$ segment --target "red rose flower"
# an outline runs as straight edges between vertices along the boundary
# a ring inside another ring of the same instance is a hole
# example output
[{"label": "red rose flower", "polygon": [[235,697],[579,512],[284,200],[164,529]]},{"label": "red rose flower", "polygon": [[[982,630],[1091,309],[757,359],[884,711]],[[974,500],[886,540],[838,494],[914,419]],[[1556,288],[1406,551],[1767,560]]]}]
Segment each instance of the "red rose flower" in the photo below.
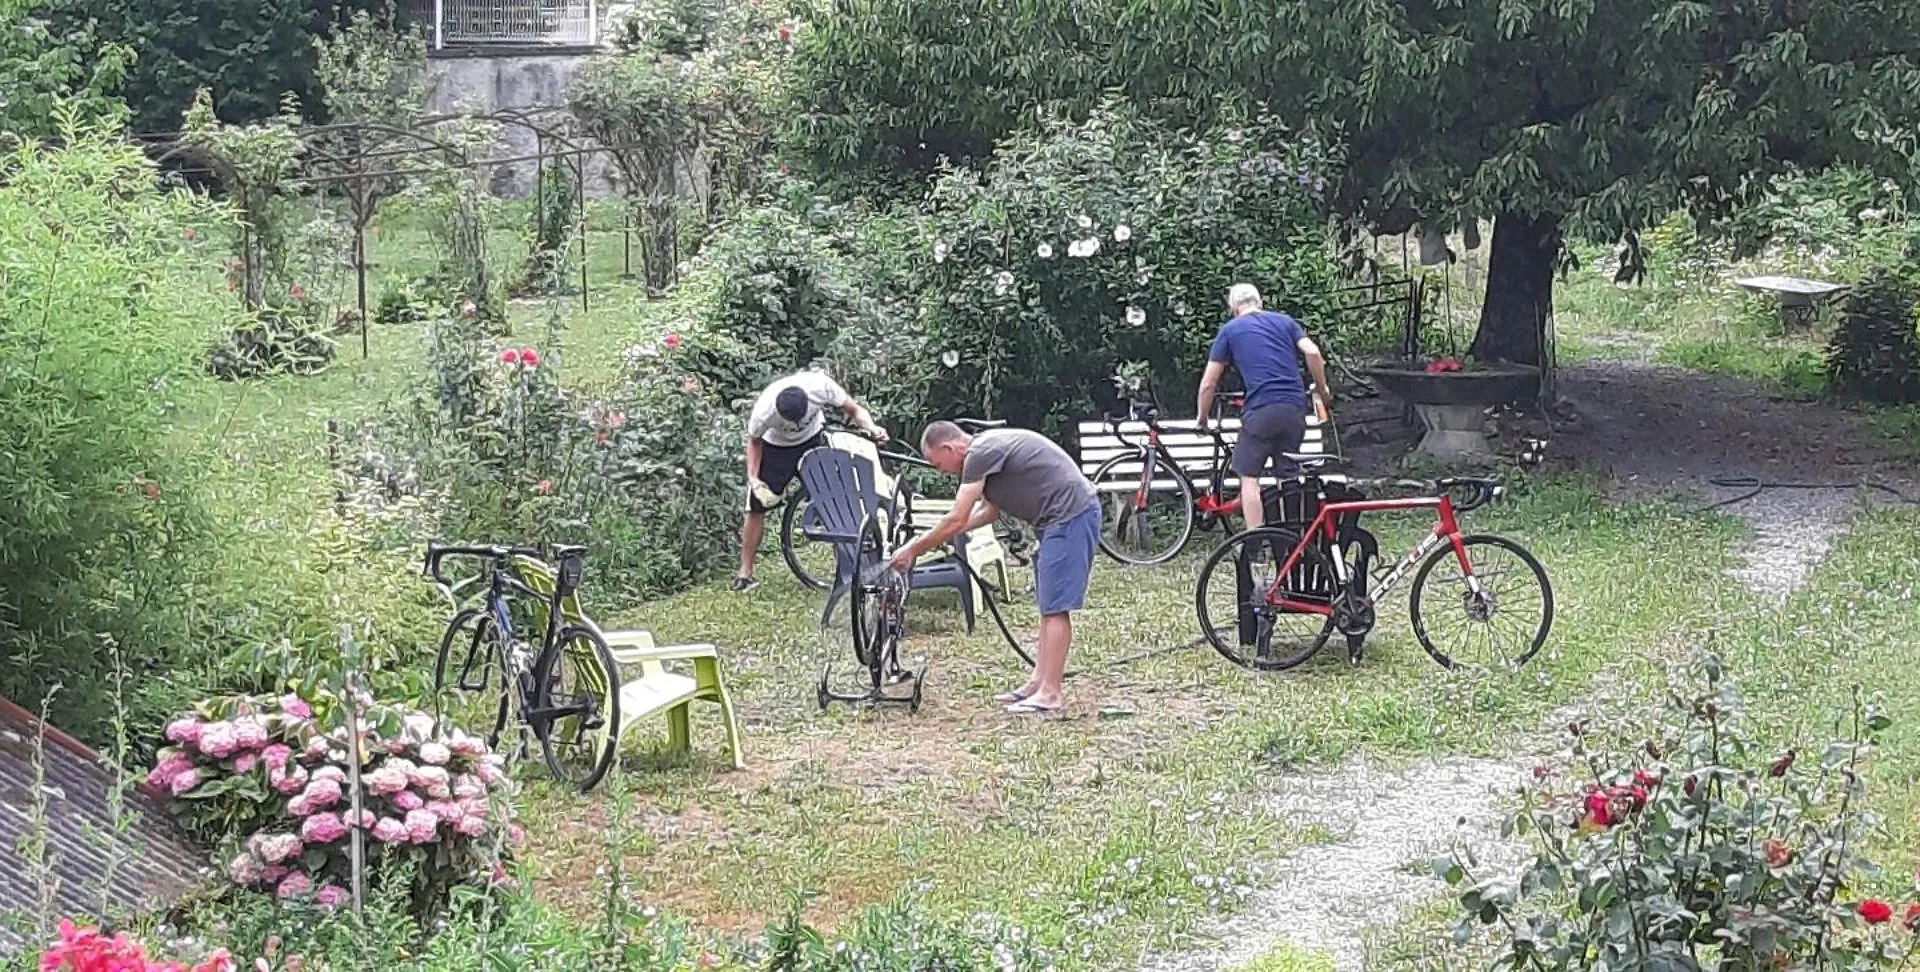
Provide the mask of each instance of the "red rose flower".
[{"label": "red rose flower", "polygon": [[471,318],[477,313],[477,306],[473,300],[467,300],[462,303],[460,310],[461,310],[462,316]]},{"label": "red rose flower", "polygon": [[1658,773],[1646,770],[1636,770],[1634,776],[1634,783],[1649,790],[1658,786],[1663,781],[1663,776]]},{"label": "red rose flower", "polygon": [[500,357],[500,361],[504,364],[510,366],[517,366],[520,362],[520,353],[515,349],[509,348],[502,351]]},{"label": "red rose flower", "polygon": [[195,229],[191,225],[184,228],[183,236],[188,241],[192,241],[196,239],[197,234]]},{"label": "red rose flower", "polygon": [[1543,764],[1537,765],[1532,770],[1535,780],[1545,780],[1552,772],[1549,766]]},{"label": "red rose flower", "polygon": [[1861,918],[1869,924],[1879,924],[1888,921],[1892,916],[1892,909],[1887,903],[1874,899],[1868,899],[1860,903],[1856,909]]},{"label": "red rose flower", "polygon": [[1697,778],[1693,776],[1688,776],[1683,783],[1683,789],[1686,795],[1691,796],[1695,794],[1697,787]]},{"label": "red rose flower", "polygon": [[538,367],[541,361],[540,355],[535,349],[529,348],[523,348],[520,352],[520,359],[522,364],[530,368]]},{"label": "red rose flower", "polygon": [[681,345],[682,340],[677,333],[668,333],[662,340],[663,345],[670,350],[675,350]]},{"label": "red rose flower", "polygon": [[784,43],[790,40],[792,35],[792,31],[790,27],[786,25],[781,25],[778,30],[779,39]]},{"label": "red rose flower", "polygon": [[1769,868],[1777,869],[1786,867],[1792,862],[1794,854],[1792,848],[1782,840],[1770,838],[1763,844],[1765,859]]},{"label": "red rose flower", "polygon": [[1795,751],[1790,749],[1771,764],[1769,771],[1769,775],[1775,778],[1783,777],[1794,763],[1797,755]]},{"label": "red rose flower", "polygon": [[303,287],[299,285],[295,285],[290,288],[289,294],[295,301],[304,300],[306,295]]},{"label": "red rose flower", "polygon": [[535,485],[534,490],[538,495],[549,495],[552,491],[552,483],[550,479],[542,479]]},{"label": "red rose flower", "polygon": [[1617,822],[1613,814],[1612,799],[1608,792],[1595,788],[1589,791],[1584,800],[1586,818],[1602,829],[1610,827]]},{"label": "red rose flower", "polygon": [[1909,903],[1904,912],[1902,918],[1902,925],[1910,931],[1915,930],[1920,924],[1920,902]]}]

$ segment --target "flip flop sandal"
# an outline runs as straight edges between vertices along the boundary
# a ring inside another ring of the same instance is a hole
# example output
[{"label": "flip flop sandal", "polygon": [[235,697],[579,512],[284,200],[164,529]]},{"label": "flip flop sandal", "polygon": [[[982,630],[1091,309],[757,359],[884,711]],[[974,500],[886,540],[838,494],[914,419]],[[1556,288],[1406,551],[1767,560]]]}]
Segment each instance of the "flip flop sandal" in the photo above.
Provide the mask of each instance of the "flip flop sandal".
[{"label": "flip flop sandal", "polygon": [[1009,705],[1024,702],[1031,693],[1016,690],[1009,692],[1001,693],[994,696],[992,701],[1004,705]]},{"label": "flip flop sandal", "polygon": [[1039,703],[1029,698],[1006,706],[1004,710],[1007,714],[1020,715],[1053,716],[1062,714],[1065,706],[1050,706]]}]

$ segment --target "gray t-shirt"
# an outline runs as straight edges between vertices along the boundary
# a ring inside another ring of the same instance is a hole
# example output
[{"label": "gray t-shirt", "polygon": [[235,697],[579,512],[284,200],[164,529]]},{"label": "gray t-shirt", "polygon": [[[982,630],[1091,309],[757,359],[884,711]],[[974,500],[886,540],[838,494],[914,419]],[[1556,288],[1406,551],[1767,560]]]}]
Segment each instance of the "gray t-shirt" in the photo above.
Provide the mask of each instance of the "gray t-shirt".
[{"label": "gray t-shirt", "polygon": [[1096,503],[1096,492],[1068,454],[1056,444],[1035,432],[1019,429],[996,429],[974,436],[965,459],[961,477],[963,484],[984,481],[984,498],[1007,514],[1044,529],[1077,516]]}]

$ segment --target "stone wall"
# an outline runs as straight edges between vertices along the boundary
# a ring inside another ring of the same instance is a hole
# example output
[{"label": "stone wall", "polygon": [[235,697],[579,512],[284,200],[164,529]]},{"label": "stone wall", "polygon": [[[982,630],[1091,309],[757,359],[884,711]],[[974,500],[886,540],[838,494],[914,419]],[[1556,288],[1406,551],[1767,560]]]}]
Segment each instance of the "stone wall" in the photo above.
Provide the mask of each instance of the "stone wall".
[{"label": "stone wall", "polygon": [[[429,62],[436,84],[429,109],[438,114],[565,106],[569,84],[592,54],[579,52],[558,53],[519,53],[507,55],[435,56]],[[493,179],[494,192],[516,198],[531,193],[537,167],[531,162],[500,166]],[[493,157],[508,158],[537,154],[536,134],[522,126],[507,125]],[[613,194],[612,180],[616,170],[603,153],[589,157],[586,188],[591,197]],[[552,115],[542,123],[556,123],[562,119]]]}]

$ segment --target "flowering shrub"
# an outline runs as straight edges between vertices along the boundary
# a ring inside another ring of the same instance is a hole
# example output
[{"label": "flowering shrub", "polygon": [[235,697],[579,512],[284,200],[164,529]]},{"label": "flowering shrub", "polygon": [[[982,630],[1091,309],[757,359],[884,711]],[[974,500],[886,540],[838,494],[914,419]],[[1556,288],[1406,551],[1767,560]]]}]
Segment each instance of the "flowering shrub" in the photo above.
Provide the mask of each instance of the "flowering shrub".
[{"label": "flowering shrub", "polygon": [[[148,785],[177,797],[180,817],[203,836],[236,838],[240,845],[225,863],[226,874],[237,885],[333,909],[348,900],[349,835],[354,828],[367,832],[367,860],[377,863],[405,861],[416,865],[417,902],[434,902],[453,884],[494,873],[499,865],[501,826],[513,827],[503,796],[511,786],[499,760],[481,741],[458,731],[440,736],[431,717],[359,698],[358,731],[349,733],[346,699],[323,696],[311,702],[294,694],[276,700],[244,697],[208,702],[164,727],[166,743],[147,778]],[[357,820],[352,810],[350,763],[357,753],[364,797]]]},{"label": "flowering shrub", "polygon": [[147,956],[144,947],[121,933],[109,939],[96,929],[78,927],[64,918],[58,925],[59,941],[41,953],[39,972],[234,972],[236,966],[226,949],[218,949],[191,966],[175,961],[160,961]]},{"label": "flowering shrub", "polygon": [[[1817,760],[1799,760],[1794,752],[1761,757],[1741,731],[1739,698],[1714,657],[1703,657],[1690,666],[1699,687],[1677,688],[1670,695],[1667,723],[1657,737],[1626,752],[1600,752],[1601,741],[1577,724],[1569,728],[1586,783],[1572,789],[1545,765],[1509,828],[1530,838],[1538,850],[1513,880],[1476,874],[1472,858],[1443,858],[1436,867],[1449,884],[1463,886],[1458,938],[1470,937],[1475,923],[1498,928],[1498,969],[1874,968],[1895,966],[1913,949],[1914,939],[1889,924],[1895,906],[1860,895],[1859,881],[1876,873],[1859,849],[1875,822],[1863,809],[1859,765],[1887,720],[1857,701],[1851,737],[1830,745]],[[1920,917],[1920,904],[1903,905],[1903,913]]]},{"label": "flowering shrub", "polygon": [[1055,430],[1098,409],[1110,394],[1108,378],[1121,360],[1146,360],[1162,395],[1181,395],[1195,385],[1214,331],[1225,318],[1225,292],[1236,280],[1256,281],[1273,307],[1293,313],[1335,355],[1361,350],[1314,315],[1322,295],[1335,284],[1324,193],[1331,161],[1311,140],[1290,135],[1265,118],[1198,136],[1169,133],[1108,108],[1077,124],[1054,122],[1003,142],[983,169],[947,170],[932,187],[929,237],[919,242],[920,314],[943,370],[931,389],[930,412],[991,415]]}]

